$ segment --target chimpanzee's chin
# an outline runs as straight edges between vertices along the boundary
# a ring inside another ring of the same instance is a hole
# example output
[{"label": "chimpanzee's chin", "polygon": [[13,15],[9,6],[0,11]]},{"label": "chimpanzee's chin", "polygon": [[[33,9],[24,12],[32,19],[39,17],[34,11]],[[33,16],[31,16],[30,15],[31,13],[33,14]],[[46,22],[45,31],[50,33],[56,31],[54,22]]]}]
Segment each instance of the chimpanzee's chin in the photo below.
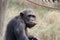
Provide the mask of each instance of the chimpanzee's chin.
[{"label": "chimpanzee's chin", "polygon": [[27,28],[31,28],[33,27],[29,27]]},{"label": "chimpanzee's chin", "polygon": [[29,28],[35,27],[34,26],[34,25],[25,25]]}]

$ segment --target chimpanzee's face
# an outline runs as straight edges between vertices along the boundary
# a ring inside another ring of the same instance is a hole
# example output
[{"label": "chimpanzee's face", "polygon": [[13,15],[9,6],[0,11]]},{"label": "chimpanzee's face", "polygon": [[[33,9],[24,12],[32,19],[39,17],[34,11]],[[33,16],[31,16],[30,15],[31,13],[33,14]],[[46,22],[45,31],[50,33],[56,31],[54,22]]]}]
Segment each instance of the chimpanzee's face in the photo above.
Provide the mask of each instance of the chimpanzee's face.
[{"label": "chimpanzee's face", "polygon": [[25,20],[26,26],[28,26],[30,28],[36,25],[36,16],[34,15],[27,15],[26,19]]},{"label": "chimpanzee's face", "polygon": [[34,13],[31,11],[25,11],[23,15],[23,19],[25,22],[26,26],[30,28],[36,25],[36,17],[35,13]]}]

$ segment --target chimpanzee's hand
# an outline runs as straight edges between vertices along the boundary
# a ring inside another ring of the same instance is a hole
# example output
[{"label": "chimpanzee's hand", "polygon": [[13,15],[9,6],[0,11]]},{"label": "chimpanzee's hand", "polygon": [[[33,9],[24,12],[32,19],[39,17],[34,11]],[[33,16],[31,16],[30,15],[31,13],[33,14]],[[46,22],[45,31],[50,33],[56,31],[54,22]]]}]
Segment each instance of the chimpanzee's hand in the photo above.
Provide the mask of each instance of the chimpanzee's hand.
[{"label": "chimpanzee's hand", "polygon": [[32,40],[38,40],[38,39],[34,37],[32,38],[30,39]]},{"label": "chimpanzee's hand", "polygon": [[39,40],[33,36],[29,36],[29,40]]}]

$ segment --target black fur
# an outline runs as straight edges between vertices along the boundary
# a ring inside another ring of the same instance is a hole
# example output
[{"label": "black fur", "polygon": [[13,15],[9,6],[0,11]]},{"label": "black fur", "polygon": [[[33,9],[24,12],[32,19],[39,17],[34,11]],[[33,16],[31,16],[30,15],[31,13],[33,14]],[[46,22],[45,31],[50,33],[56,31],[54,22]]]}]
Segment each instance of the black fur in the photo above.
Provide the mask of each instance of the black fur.
[{"label": "black fur", "polygon": [[7,26],[6,35],[6,40],[33,40],[31,39],[36,40],[38,40],[36,38],[32,36],[28,36],[27,31],[27,27],[31,28],[32,27],[36,25],[32,22],[34,21],[35,22],[36,21],[36,17],[33,11],[31,10],[25,10],[21,12],[20,15],[17,16],[10,21]]}]

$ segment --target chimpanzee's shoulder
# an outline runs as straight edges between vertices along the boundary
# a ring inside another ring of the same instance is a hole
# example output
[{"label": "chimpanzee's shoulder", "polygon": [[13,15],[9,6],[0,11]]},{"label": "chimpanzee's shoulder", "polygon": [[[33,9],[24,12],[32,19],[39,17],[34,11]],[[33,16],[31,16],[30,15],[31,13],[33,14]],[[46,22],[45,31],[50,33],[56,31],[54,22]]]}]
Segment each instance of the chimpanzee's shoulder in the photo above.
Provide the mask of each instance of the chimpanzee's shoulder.
[{"label": "chimpanzee's shoulder", "polygon": [[9,25],[17,23],[18,16],[16,16],[10,20],[8,24]]}]

